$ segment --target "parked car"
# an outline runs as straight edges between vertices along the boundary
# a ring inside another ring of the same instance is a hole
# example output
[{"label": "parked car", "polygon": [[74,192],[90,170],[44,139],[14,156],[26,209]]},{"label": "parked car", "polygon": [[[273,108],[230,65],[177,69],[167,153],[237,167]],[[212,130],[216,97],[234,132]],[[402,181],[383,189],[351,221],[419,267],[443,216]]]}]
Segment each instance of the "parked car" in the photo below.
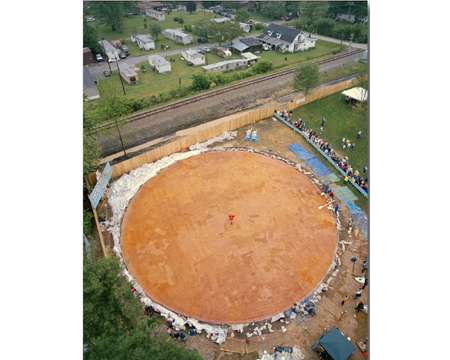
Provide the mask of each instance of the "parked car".
[{"label": "parked car", "polygon": [[91,16],[87,16],[86,19],[87,22],[94,22],[95,21],[95,17]]},{"label": "parked car", "polygon": [[263,50],[267,51],[271,49],[270,45],[266,44],[264,44],[262,45],[263,49]]},{"label": "parked car", "polygon": [[119,54],[119,58],[121,59],[125,59],[127,56],[127,54],[123,51],[122,50]]},{"label": "parked car", "polygon": [[210,48],[206,47],[201,47],[197,49],[199,50],[198,51],[203,54],[209,53],[211,50]]},{"label": "parked car", "polygon": [[100,54],[96,54],[96,60],[97,62],[101,62],[105,60],[104,59],[102,55]]}]

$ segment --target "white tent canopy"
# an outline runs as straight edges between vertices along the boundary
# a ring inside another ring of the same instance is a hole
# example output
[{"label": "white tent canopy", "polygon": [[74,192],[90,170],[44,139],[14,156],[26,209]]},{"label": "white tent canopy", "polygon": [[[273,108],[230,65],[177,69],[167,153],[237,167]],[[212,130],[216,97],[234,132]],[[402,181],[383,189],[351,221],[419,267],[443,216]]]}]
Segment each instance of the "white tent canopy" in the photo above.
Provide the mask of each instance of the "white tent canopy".
[{"label": "white tent canopy", "polygon": [[355,87],[350,89],[349,89],[342,92],[343,95],[347,97],[355,100],[360,102],[364,102],[367,101],[368,93],[369,92],[365,89],[361,87]]}]

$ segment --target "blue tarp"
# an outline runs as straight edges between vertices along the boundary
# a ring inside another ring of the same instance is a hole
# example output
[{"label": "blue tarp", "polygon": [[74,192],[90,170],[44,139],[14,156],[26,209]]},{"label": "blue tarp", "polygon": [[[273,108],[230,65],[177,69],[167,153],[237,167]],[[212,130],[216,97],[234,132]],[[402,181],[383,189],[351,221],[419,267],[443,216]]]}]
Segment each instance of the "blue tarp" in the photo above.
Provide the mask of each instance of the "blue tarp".
[{"label": "blue tarp", "polygon": [[320,337],[319,343],[326,351],[330,355],[333,360],[347,360],[352,354],[356,350],[352,343],[344,336],[342,334],[337,328],[334,327],[325,333]]},{"label": "blue tarp", "polygon": [[302,147],[298,144],[295,143],[288,146],[289,150],[291,150],[299,159],[304,161],[315,157],[315,156],[307,151]]},{"label": "blue tarp", "polygon": [[362,212],[362,209],[358,207],[358,206],[353,203],[353,201],[348,201],[347,200],[346,205],[348,209],[352,215],[353,216]]},{"label": "blue tarp", "polygon": [[322,177],[321,176],[321,181],[326,184],[330,184],[336,182],[340,181],[339,180],[338,176],[337,176],[333,173],[329,173],[331,174],[326,175]]},{"label": "blue tarp", "polygon": [[357,196],[354,195],[348,188],[344,186],[340,186],[333,184],[331,186],[334,192],[336,197],[339,198],[342,202],[347,203],[348,201],[352,201],[357,200]]},{"label": "blue tarp", "polygon": [[305,161],[305,162],[312,170],[317,176],[325,176],[331,173],[331,171],[324,165],[323,165],[321,161],[314,157],[310,159]]}]

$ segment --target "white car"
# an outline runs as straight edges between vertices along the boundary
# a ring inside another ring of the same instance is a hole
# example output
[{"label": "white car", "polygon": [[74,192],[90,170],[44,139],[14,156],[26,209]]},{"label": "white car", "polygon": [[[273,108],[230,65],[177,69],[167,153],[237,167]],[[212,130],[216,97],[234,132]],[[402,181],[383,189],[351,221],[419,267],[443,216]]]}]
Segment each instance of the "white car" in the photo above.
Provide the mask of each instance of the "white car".
[{"label": "white car", "polygon": [[95,21],[95,17],[91,16],[87,16],[86,19],[87,22],[94,22]]},{"label": "white car", "polygon": [[271,49],[270,45],[266,44],[264,44],[262,45],[263,49],[263,50],[267,51]]},{"label": "white car", "polygon": [[104,61],[103,56],[100,54],[96,54],[96,60],[97,62],[101,62]]}]

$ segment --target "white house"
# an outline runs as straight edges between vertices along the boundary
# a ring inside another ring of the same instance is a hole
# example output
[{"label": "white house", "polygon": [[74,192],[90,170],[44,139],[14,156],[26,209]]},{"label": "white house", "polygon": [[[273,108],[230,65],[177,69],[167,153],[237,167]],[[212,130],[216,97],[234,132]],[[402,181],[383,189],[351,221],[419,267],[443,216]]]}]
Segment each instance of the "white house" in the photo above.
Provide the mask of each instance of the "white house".
[{"label": "white house", "polygon": [[141,49],[147,50],[155,49],[155,43],[151,36],[146,34],[132,34],[130,38],[132,42],[136,43],[137,46]]},{"label": "white house", "polygon": [[248,66],[248,60],[246,59],[235,59],[231,60],[228,60],[208,65],[203,66],[202,68],[207,72],[223,72],[228,71],[245,68]]},{"label": "white house", "polygon": [[180,29],[166,29],[162,31],[163,36],[178,43],[186,45],[187,44],[193,43],[193,39],[192,35],[184,32]]},{"label": "white house", "polygon": [[104,51],[107,57],[109,62],[117,61],[120,59],[119,56],[119,52],[121,52],[108,41],[106,40],[100,40],[99,43],[102,48]]},{"label": "white house", "polygon": [[149,17],[153,18],[159,21],[164,21],[165,19],[165,15],[163,12],[153,9],[146,9],[145,12],[145,14]]},{"label": "white house", "polygon": [[197,51],[193,49],[189,49],[182,51],[181,55],[187,62],[195,66],[201,65],[205,64],[205,56]]},{"label": "white house", "polygon": [[272,23],[269,24],[264,33],[259,36],[259,39],[266,44],[268,44],[272,49],[284,52],[292,52],[303,51],[315,47],[317,39],[313,38],[305,33],[294,28],[292,28]]},{"label": "white house", "polygon": [[157,71],[159,73],[166,73],[171,71],[171,65],[169,61],[168,61],[163,57],[159,55],[152,55],[148,57],[148,61],[151,67]]},{"label": "white house", "polygon": [[249,33],[251,30],[251,25],[249,24],[240,22],[239,25],[242,30],[243,31],[247,33]]}]

